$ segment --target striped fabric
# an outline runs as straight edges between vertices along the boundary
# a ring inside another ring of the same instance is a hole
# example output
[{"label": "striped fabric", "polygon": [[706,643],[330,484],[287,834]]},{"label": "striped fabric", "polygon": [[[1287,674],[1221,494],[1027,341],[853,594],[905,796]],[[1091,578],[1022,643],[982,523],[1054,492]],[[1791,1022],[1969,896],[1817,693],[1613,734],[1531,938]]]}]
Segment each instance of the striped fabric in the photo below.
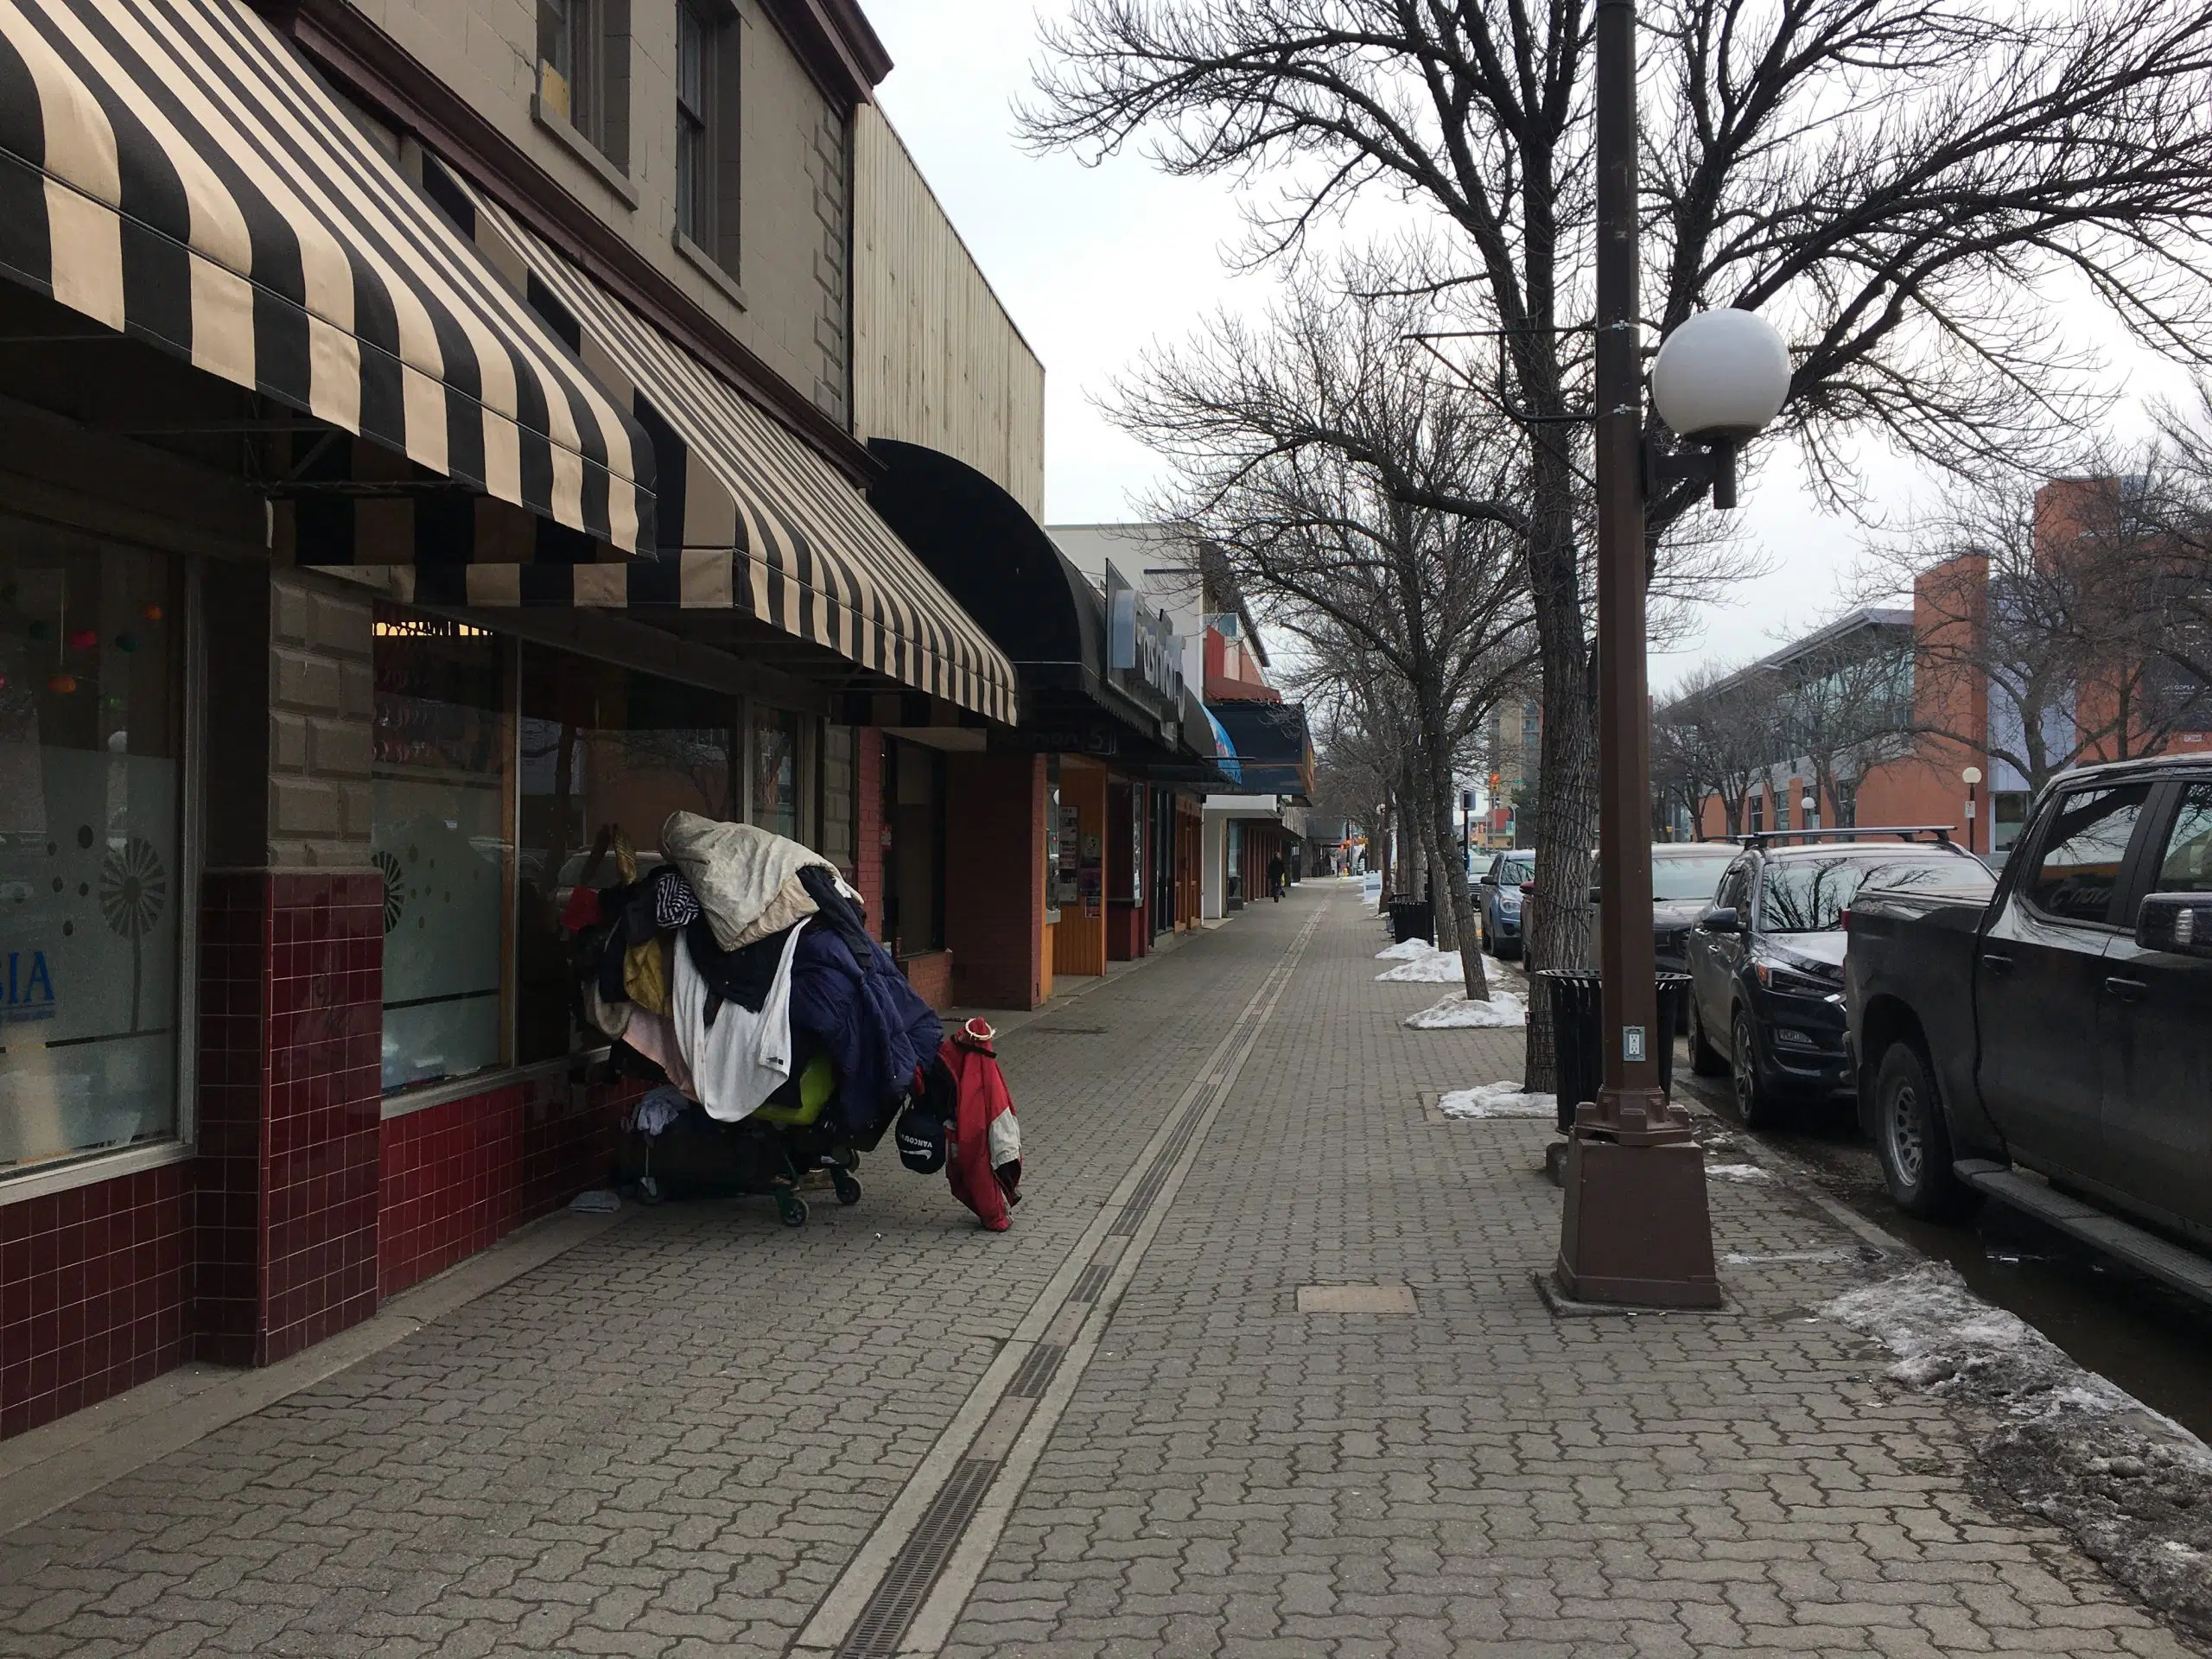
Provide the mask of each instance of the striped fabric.
[{"label": "striped fabric", "polygon": [[612,391],[630,393],[668,424],[686,451],[680,523],[664,523],[664,549],[658,562],[481,565],[459,571],[391,570],[383,589],[401,601],[481,606],[678,607],[736,610],[914,689],[1007,725],[1015,721],[1015,675],[1009,661],[829,461],[562,259],[503,210],[474,193],[476,241],[486,257],[521,287],[533,278],[576,326],[583,362]]},{"label": "striped fabric", "polygon": [[[425,469],[625,552],[651,550],[651,444],[641,429],[365,137],[299,58],[239,0],[0,0],[0,270],[102,325],[171,351],[200,369],[395,451]],[[390,548],[392,521],[447,558],[527,556],[532,541],[505,526],[488,549],[469,541],[480,513],[427,508],[413,525],[420,477],[388,480],[376,548]]]}]

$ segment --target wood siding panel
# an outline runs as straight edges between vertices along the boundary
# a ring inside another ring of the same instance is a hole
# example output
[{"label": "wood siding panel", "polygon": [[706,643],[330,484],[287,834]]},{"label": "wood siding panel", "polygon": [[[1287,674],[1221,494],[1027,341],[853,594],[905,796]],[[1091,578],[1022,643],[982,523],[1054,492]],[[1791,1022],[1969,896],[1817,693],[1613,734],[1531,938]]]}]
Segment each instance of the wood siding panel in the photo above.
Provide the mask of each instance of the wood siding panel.
[{"label": "wood siding panel", "polygon": [[859,107],[855,117],[854,374],[855,435],[888,437],[939,449],[983,472],[1041,521],[1044,509],[1044,370],[982,274],[899,137],[874,105]]}]

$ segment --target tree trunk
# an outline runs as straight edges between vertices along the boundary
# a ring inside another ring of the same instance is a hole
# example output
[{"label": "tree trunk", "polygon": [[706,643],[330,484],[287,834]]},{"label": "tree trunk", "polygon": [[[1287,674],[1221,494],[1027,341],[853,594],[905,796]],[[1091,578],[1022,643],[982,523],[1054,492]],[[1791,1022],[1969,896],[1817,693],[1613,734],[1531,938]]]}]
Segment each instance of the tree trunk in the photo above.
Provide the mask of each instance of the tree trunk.
[{"label": "tree trunk", "polygon": [[[1424,708],[1423,749],[1426,754],[1436,855],[1446,877],[1438,896],[1438,948],[1446,949],[1446,920],[1450,923],[1450,937],[1460,957],[1465,995],[1471,1001],[1489,1001],[1491,994],[1475,930],[1465,860],[1458,855],[1459,838],[1453,816],[1454,801],[1451,772],[1451,747],[1442,730],[1441,708]],[[1432,696],[1423,701],[1433,705],[1436,701]]]},{"label": "tree trunk", "polygon": [[1598,814],[1598,746],[1592,665],[1584,632],[1572,513],[1573,480],[1561,461],[1539,451],[1537,501],[1552,504],[1532,541],[1530,558],[1540,649],[1542,720],[1534,891],[1523,906],[1523,955],[1532,985],[1522,1087],[1534,1093],[1556,1091],[1550,1005],[1534,976],[1544,969],[1580,967],[1590,960],[1592,920],[1588,903],[1591,849],[1595,846]]}]

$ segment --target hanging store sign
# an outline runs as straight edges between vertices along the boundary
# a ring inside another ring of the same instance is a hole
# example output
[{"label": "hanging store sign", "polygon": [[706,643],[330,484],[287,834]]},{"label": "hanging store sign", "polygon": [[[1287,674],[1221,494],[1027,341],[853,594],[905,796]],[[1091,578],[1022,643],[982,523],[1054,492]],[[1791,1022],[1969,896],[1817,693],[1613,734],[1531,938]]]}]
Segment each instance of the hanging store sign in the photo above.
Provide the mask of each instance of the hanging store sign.
[{"label": "hanging store sign", "polygon": [[1108,680],[1118,689],[1144,706],[1162,708],[1171,714],[1179,710],[1183,693],[1182,645],[1166,613],[1146,604],[1110,561],[1105,566],[1108,622]]}]

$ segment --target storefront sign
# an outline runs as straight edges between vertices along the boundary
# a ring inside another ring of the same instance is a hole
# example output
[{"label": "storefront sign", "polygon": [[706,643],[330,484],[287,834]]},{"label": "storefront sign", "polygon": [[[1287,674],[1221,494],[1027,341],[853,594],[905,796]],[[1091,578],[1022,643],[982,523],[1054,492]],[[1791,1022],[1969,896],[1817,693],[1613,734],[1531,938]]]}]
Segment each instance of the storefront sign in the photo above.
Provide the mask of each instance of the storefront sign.
[{"label": "storefront sign", "polygon": [[46,952],[40,950],[10,950],[5,956],[5,1001],[0,1007],[0,1023],[16,1023],[53,1019],[58,1001]]},{"label": "storefront sign", "polygon": [[1181,643],[1165,613],[1144,603],[1110,561],[1105,565],[1109,628],[1108,671],[1109,679],[1120,690],[1147,706],[1163,706],[1170,711],[1179,709],[1183,690]]}]

